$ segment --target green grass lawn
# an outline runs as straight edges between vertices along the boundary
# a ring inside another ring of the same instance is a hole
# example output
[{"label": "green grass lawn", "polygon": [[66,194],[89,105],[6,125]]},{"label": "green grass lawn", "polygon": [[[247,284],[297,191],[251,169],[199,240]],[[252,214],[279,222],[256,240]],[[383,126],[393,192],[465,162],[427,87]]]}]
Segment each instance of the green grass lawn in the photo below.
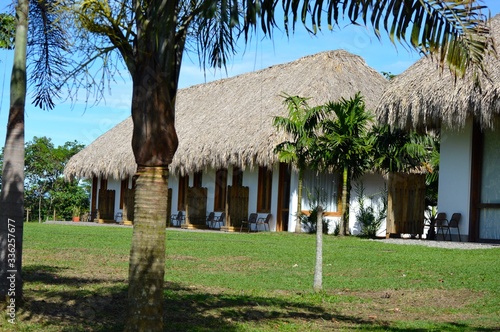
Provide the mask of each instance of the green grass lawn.
[{"label": "green grass lawn", "polygon": [[[500,249],[465,250],[391,244],[351,237],[343,238],[328,236],[324,237],[324,293],[312,293],[315,236],[303,234],[278,233],[238,234],[167,230],[165,292],[165,331],[322,331],[345,330],[390,331],[500,331]],[[25,305],[17,311],[16,325],[9,324],[4,314],[0,319],[0,331],[123,331],[126,315],[128,260],[132,228],[70,226],[28,223],[25,227],[24,252]]]}]

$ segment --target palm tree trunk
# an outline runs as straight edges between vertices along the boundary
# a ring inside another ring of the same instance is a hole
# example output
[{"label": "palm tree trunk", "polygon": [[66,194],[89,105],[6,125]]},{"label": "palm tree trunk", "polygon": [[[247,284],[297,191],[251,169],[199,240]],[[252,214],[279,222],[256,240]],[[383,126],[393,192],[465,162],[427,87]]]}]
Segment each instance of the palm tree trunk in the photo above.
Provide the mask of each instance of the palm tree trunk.
[{"label": "palm tree trunk", "polygon": [[22,253],[24,206],[24,115],[26,92],[26,55],[28,20],[28,0],[19,0],[16,9],[17,18],[14,62],[11,80],[11,97],[4,152],[4,157],[2,179],[2,190],[0,196],[0,303],[10,298],[9,304],[14,300],[17,305],[22,302]]},{"label": "palm tree trunk", "polygon": [[175,99],[177,88],[177,77],[174,69],[169,74],[157,67],[157,60],[147,58],[137,64],[137,70],[133,76],[133,94],[132,109],[133,129],[132,146],[138,169],[135,191],[134,228],[129,265],[129,285],[128,300],[129,312],[126,330],[131,331],[163,331],[163,289],[165,269],[165,226],[167,219],[168,169],[178,145],[178,141],[174,125],[175,117]]},{"label": "palm tree trunk", "polygon": [[302,202],[303,182],[303,170],[299,168],[298,175],[298,190],[297,197],[298,195],[297,209],[296,218],[295,233],[300,233],[302,232],[301,221],[302,207],[301,202]]},{"label": "palm tree trunk", "polygon": [[344,165],[344,169],[342,173],[342,217],[340,221],[340,228],[339,235],[341,236],[345,235],[349,235],[349,208],[350,204],[349,203],[350,195],[349,190],[350,192],[349,177],[349,167],[345,166]]},{"label": "palm tree trunk", "polygon": [[129,312],[127,327],[127,331],[163,331],[163,288],[165,269],[165,224],[167,217],[168,167],[141,167],[137,174],[135,196],[134,227],[129,266],[129,288],[128,292]]},{"label": "palm tree trunk", "polygon": [[319,205],[317,209],[316,234],[316,260],[314,274],[313,290],[316,292],[322,291],[322,270],[323,260],[322,256],[323,250],[323,208]]},{"label": "palm tree trunk", "polygon": [[41,223],[41,203],[42,197],[40,194],[39,198],[39,202],[38,207],[39,208],[38,213],[38,222]]}]

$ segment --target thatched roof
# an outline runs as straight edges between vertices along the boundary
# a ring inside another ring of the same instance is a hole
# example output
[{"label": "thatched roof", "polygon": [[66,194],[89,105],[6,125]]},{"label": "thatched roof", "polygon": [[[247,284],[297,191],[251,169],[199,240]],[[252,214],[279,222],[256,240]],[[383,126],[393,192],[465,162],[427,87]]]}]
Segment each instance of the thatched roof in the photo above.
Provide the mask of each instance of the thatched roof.
[{"label": "thatched roof", "polygon": [[[176,127],[179,139],[179,146],[170,167],[172,171],[184,174],[205,169],[226,167],[232,165],[243,168],[272,165],[278,161],[273,151],[275,145],[284,140],[284,135],[276,131],[272,124],[272,116],[287,114],[281,95],[285,94],[311,97],[308,104],[315,105],[350,97],[360,90],[369,109],[374,109],[387,81],[378,72],[367,66],[362,58],[344,51],[331,51],[305,57],[290,63],[273,66],[266,69],[180,90],[177,97],[176,112]],[[90,177],[102,175],[122,179],[135,173],[136,167],[131,147],[132,121],[128,118],[101,136],[71,159],[66,166],[65,175],[69,177]]]},{"label": "thatched roof", "polygon": [[[473,116],[480,124],[482,128],[492,127],[495,116],[500,113],[500,63],[498,58],[489,55],[485,59],[485,65],[489,76],[480,75],[480,87],[474,84],[471,71],[462,79],[453,77],[448,68],[441,70],[438,66],[438,60],[425,57],[418,61],[404,72],[391,81],[383,95],[376,110],[377,117],[380,122],[403,128],[430,129],[440,128],[442,124],[458,129],[463,127],[467,118]],[[500,44],[500,14],[490,20],[490,29],[496,46]]]}]

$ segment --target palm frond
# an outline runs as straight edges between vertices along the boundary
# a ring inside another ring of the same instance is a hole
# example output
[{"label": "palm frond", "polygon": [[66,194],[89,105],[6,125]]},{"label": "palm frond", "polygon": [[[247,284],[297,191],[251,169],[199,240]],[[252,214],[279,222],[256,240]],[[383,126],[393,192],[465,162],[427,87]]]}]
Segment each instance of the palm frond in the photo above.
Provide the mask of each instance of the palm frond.
[{"label": "palm frond", "polygon": [[205,5],[200,6],[200,13],[196,18],[195,26],[198,49],[198,53],[200,56],[200,61],[203,67],[207,64],[215,68],[226,68],[227,62],[236,52],[236,43],[239,32],[238,20],[239,21],[238,5],[229,0],[223,0],[221,1],[208,1],[204,2]]},{"label": "palm frond", "polygon": [[[470,67],[475,71],[484,69],[482,64],[484,56],[489,52],[495,52],[487,23],[490,14],[488,9],[478,0],[351,0],[281,0],[284,13],[284,27],[287,34],[296,29],[296,22],[300,20],[306,29],[312,33],[316,33],[321,29],[325,17],[329,30],[339,25],[339,16],[349,20],[354,24],[361,24],[366,25],[370,23],[377,36],[381,37],[381,31],[385,30],[392,42],[397,42],[407,45],[424,53],[438,56],[441,69],[446,62],[456,76],[463,76],[466,70]],[[244,28],[246,39],[251,28],[256,28],[259,23],[264,33],[271,36],[272,28],[277,26],[274,9],[278,1],[274,0],[251,1],[247,0],[242,3],[245,14]]]},{"label": "palm frond", "polygon": [[65,54],[69,49],[69,39],[60,19],[56,1],[50,0],[44,0],[40,1],[30,1],[30,12],[28,52],[28,57],[33,60],[30,64],[28,69],[30,73],[29,84],[34,86],[34,98],[33,102],[35,106],[44,109],[50,109],[54,108],[55,104],[54,100],[60,98],[60,79],[64,74],[66,67],[71,61]]}]

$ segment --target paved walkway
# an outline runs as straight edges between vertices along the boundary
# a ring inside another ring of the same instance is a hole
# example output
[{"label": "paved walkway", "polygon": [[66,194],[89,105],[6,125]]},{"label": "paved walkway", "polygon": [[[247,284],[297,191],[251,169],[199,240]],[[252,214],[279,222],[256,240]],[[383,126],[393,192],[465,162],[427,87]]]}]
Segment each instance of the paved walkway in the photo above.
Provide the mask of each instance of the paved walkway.
[{"label": "paved walkway", "polygon": [[454,249],[491,249],[495,248],[500,249],[500,244],[480,243],[469,242],[447,241],[424,240],[414,239],[409,239],[393,238],[389,239],[371,240],[387,243],[395,244],[418,245],[441,248]]}]

